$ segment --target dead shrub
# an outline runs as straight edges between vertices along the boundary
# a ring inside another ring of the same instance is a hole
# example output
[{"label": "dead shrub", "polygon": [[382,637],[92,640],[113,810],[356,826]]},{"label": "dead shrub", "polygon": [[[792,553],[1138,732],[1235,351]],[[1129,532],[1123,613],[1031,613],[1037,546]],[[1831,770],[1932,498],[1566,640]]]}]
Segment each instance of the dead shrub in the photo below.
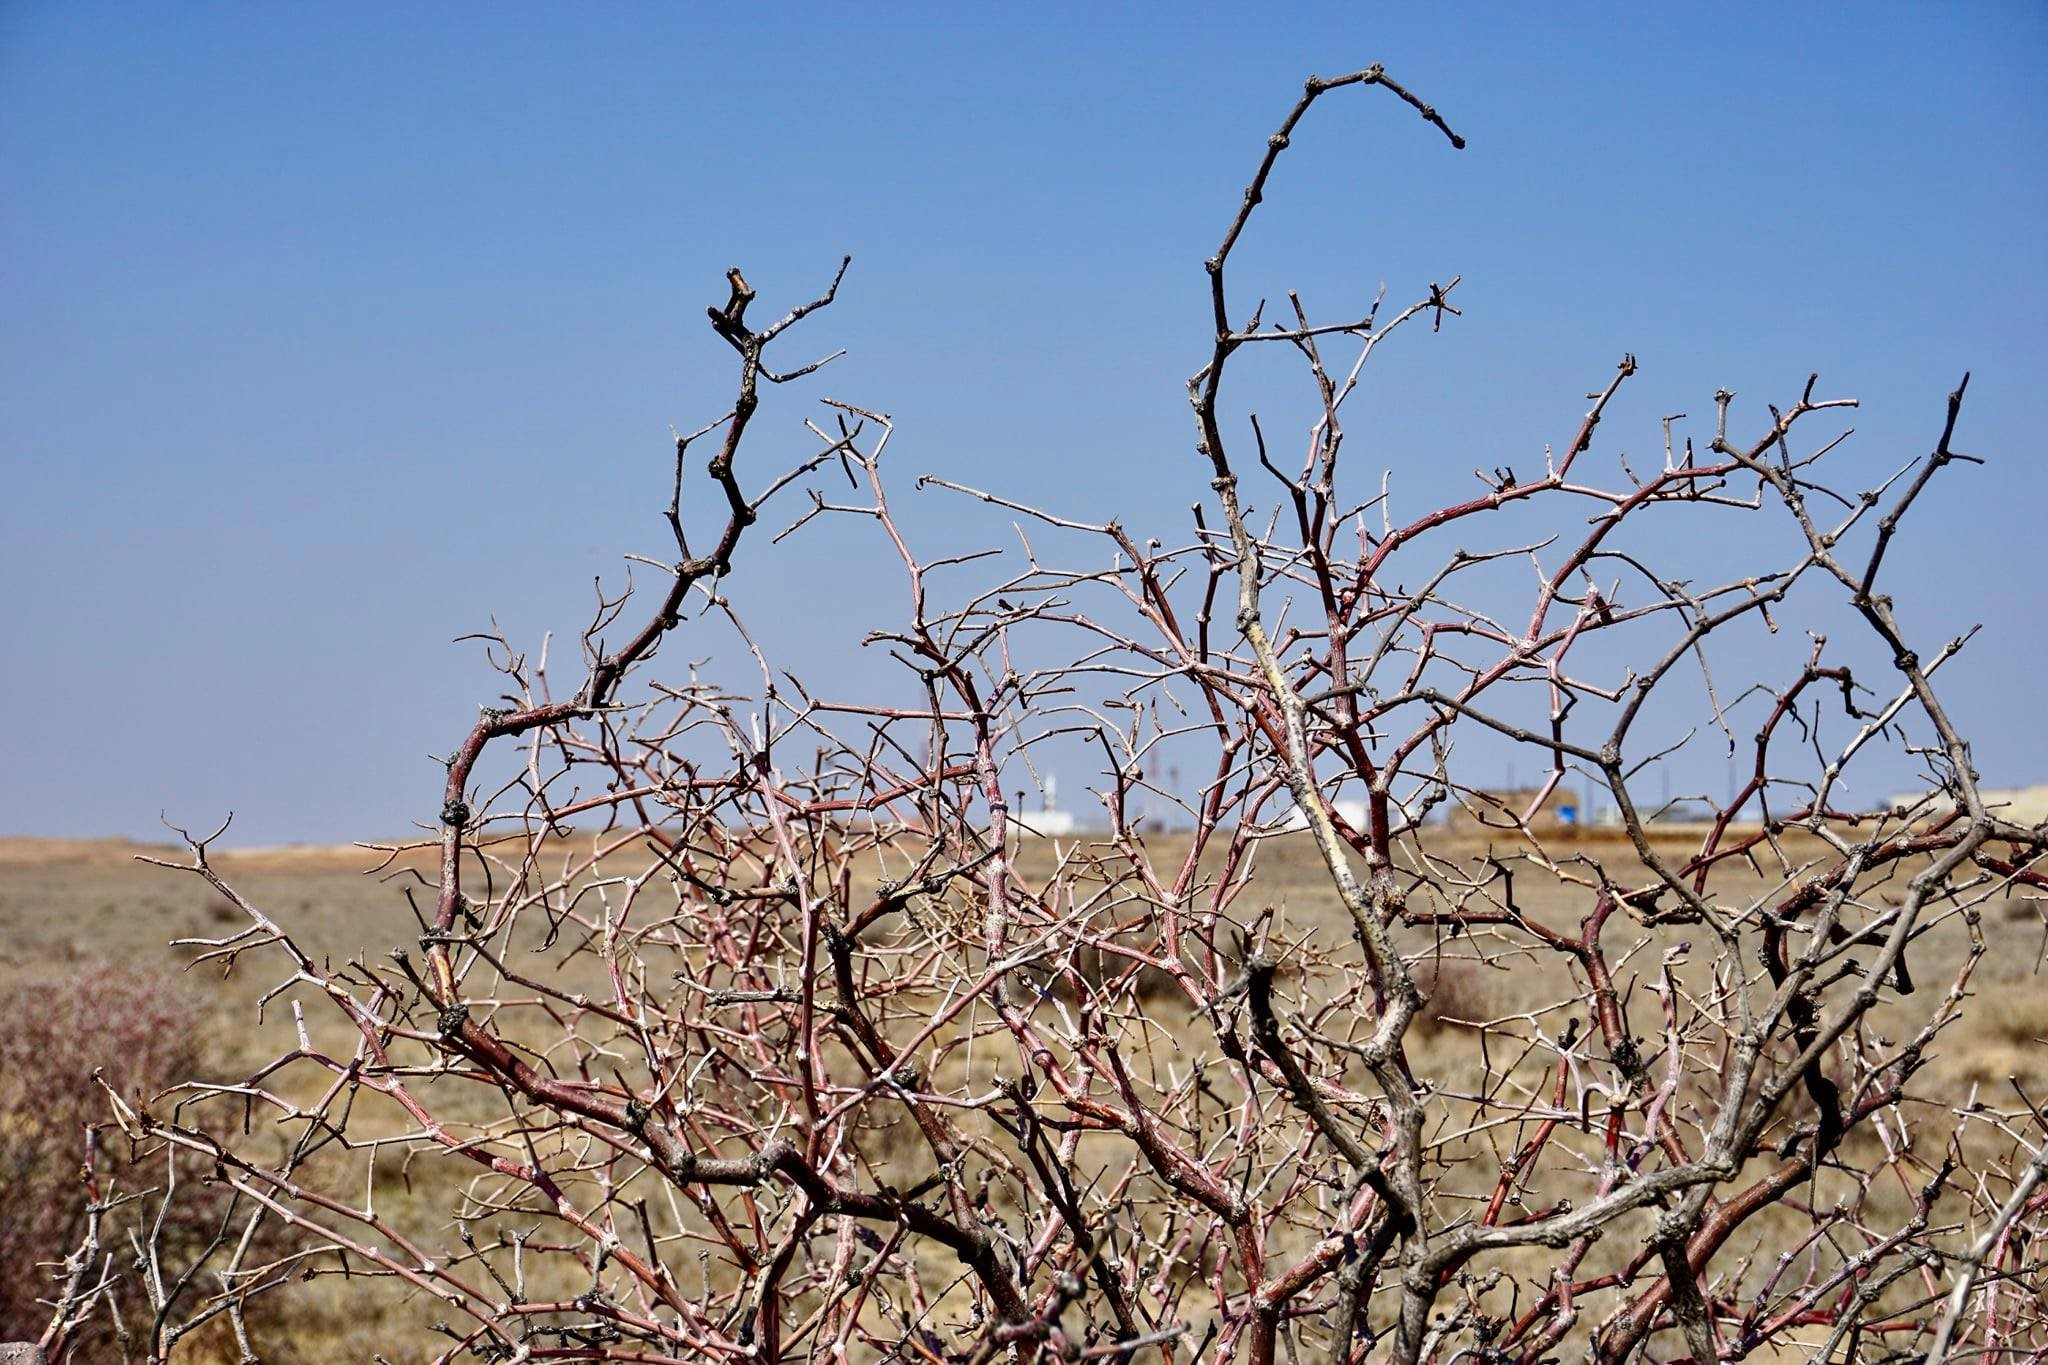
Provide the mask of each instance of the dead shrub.
[{"label": "dead shrub", "polygon": [[1429,957],[1414,965],[1413,974],[1424,1001],[1415,1021],[1418,1027],[1431,1031],[1478,1024],[1502,1014],[1500,987],[1493,968],[1469,959],[1450,957]]},{"label": "dead shrub", "polygon": [[[34,1340],[48,1324],[51,1309],[37,1300],[50,1292],[50,1274],[75,1246],[86,1216],[83,1176],[88,1129],[108,1122],[107,1098],[93,1079],[96,1072],[121,1095],[145,1097],[199,1074],[202,1052],[195,1002],[181,983],[156,970],[105,963],[84,963],[57,975],[19,982],[0,992],[0,1139],[0,1179],[8,1190],[13,1216],[0,1220],[0,1262],[13,1270],[0,1278],[0,1337]],[[103,1144],[99,1159],[105,1175],[124,1165],[125,1143]]]}]

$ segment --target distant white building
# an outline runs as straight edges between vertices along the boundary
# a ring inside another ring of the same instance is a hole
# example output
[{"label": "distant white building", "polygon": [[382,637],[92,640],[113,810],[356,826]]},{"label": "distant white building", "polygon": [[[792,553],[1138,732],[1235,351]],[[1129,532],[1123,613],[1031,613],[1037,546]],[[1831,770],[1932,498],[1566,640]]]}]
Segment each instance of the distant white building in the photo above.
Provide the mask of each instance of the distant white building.
[{"label": "distant white building", "polygon": [[1019,813],[1011,818],[1027,831],[1040,836],[1067,835],[1078,831],[1078,821],[1073,813],[1059,809],[1057,795],[1057,778],[1049,773],[1045,779],[1042,806],[1039,811]]},{"label": "distant white building", "polygon": [[[1347,798],[1328,803],[1331,810],[1344,822],[1354,829],[1363,829],[1369,818],[1369,809],[1367,801]],[[1286,831],[1298,831],[1308,829],[1308,818],[1298,806],[1290,806],[1278,824],[1278,829]]]}]

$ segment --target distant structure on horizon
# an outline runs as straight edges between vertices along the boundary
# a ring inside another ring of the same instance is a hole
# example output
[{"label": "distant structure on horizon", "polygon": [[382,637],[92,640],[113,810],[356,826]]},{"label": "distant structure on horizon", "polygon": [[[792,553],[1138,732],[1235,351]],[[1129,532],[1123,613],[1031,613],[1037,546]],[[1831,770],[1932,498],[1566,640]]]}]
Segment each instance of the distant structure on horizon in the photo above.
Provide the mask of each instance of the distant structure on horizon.
[{"label": "distant structure on horizon", "polygon": [[[2023,787],[2003,788],[1979,787],[1979,794],[1986,807],[2005,820],[2022,825],[2035,826],[2048,821],[2048,783]],[[1912,808],[1940,794],[1928,790],[1893,794],[1887,800],[1892,809]]]},{"label": "distant structure on horizon", "polygon": [[1078,830],[1078,821],[1074,814],[1058,807],[1057,776],[1049,773],[1045,778],[1041,810],[1021,814],[1014,818],[1029,832],[1041,836],[1073,834]]},{"label": "distant structure on horizon", "polygon": [[[1364,829],[1369,817],[1369,806],[1364,800],[1347,798],[1328,802],[1329,809],[1341,820],[1355,829]],[[1288,806],[1276,824],[1268,827],[1269,832],[1298,832],[1309,828],[1308,819],[1299,806]]]},{"label": "distant structure on horizon", "polygon": [[1526,814],[1531,831],[1541,832],[1573,829],[1588,823],[1584,806],[1576,793],[1559,782],[1546,793],[1539,787],[1471,791],[1447,808],[1445,819],[1448,829],[1466,834],[1514,830]]}]

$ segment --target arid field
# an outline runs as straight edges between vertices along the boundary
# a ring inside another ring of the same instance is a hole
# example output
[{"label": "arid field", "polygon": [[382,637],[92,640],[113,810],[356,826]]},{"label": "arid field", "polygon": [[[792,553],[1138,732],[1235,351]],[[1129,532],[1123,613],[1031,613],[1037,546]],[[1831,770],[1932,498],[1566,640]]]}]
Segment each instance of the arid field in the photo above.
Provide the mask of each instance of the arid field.
[{"label": "arid field", "polygon": [[[11,1141],[17,1187],[54,1206],[78,1197],[76,1156],[61,1170],[53,1153],[84,1150],[80,1119],[107,1122],[107,1103],[90,1086],[89,1070],[99,1066],[139,1088],[199,1075],[232,1082],[291,1047],[291,994],[258,1011],[258,999],[278,978],[277,964],[253,953],[232,975],[187,970],[192,950],[170,946],[175,938],[220,937],[241,915],[197,877],[150,865],[137,855],[177,860],[178,850],[120,843],[0,840],[0,995],[9,1005],[8,1029],[43,1065],[0,1075],[0,1132]],[[2048,997],[2040,973],[2045,929],[2037,906],[2017,897],[1996,903],[1981,925],[1989,947],[1970,982],[1973,995],[1961,1020],[1940,1035],[1915,1090],[1923,1103],[1910,1120],[1940,1125],[1944,1108],[2048,1089]],[[218,853],[214,863],[227,880],[320,955],[379,958],[420,933],[403,891],[422,888],[429,853],[409,854],[366,876],[385,857],[355,847]],[[1539,1021],[1554,1035],[1566,1023],[1554,1010],[1577,989],[1539,959],[1494,955],[1482,943],[1452,946],[1434,975],[1428,1015],[1409,1040],[1416,1073],[1449,1090],[1476,1082],[1486,1046],[1495,1076]],[[429,1331],[433,1308],[388,1279],[324,1275],[292,1296],[250,1309],[251,1330],[281,1359],[410,1359],[447,1346]],[[1342,941],[1342,916],[1304,839],[1267,840],[1247,903],[1269,908],[1284,931]],[[424,1165],[377,1169],[387,1211],[424,1247],[456,1246],[445,1197],[429,1198],[432,1156]],[[1959,929],[1934,935],[1916,951],[1915,973],[1938,988],[1971,949]],[[348,1031],[317,996],[307,995],[305,1021],[315,1043],[346,1050]],[[1529,880],[1522,891],[1530,907],[1567,919],[1574,911],[1570,884]],[[1839,1170],[1824,1171],[1814,1195],[1822,1203],[1860,1177],[1854,1162],[1879,1155],[1852,1143]],[[151,1003],[145,1034],[184,1029],[185,1038],[149,1037],[147,1047],[119,1026],[139,997]],[[236,1359],[236,1348],[224,1330],[193,1341],[193,1359]],[[72,1226],[55,1206],[23,1223],[45,1231]],[[1027,879],[1052,850],[1028,845],[1021,871]],[[1481,855],[1483,845],[1459,848],[1447,836],[1436,856]],[[1194,1048],[1206,1023],[1191,1014],[1181,1021]],[[1720,888],[1730,896],[1767,890],[1762,881]],[[1658,934],[1650,932],[1640,957],[1653,961]],[[125,1177],[144,1189],[151,1173],[138,1169]],[[35,1254],[56,1258],[69,1248],[50,1244]],[[1533,1184],[1522,1197],[1535,1204],[1546,1191]],[[1318,987],[1312,977],[1296,986],[1307,999]],[[153,1064],[178,1075],[136,1075]]]}]

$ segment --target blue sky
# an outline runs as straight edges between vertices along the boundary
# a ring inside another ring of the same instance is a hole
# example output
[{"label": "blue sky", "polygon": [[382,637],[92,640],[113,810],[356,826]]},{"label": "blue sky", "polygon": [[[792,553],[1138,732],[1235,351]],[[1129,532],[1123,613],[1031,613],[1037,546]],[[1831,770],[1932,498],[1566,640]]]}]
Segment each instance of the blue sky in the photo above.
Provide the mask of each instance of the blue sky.
[{"label": "blue sky", "polygon": [[[571,636],[624,551],[661,553],[667,435],[723,408],[731,367],[701,318],[739,264],[774,309],[814,292],[852,252],[844,295],[797,346],[850,351],[816,387],[767,411],[763,457],[794,450],[820,392],[893,413],[899,480],[927,470],[1175,536],[1203,490],[1181,387],[1205,349],[1202,262],[1302,77],[1382,62],[1471,140],[1460,155],[1383,96],[1332,101],[1289,152],[1235,282],[1240,296],[1298,286],[1328,314],[1460,273],[1465,319],[1375,361],[1386,396],[1354,437],[1353,459],[1438,477],[1560,444],[1623,350],[1644,365],[1608,436],[1648,453],[1663,412],[1707,413],[1715,387],[1782,402],[1817,368],[1828,391],[1862,397],[1856,458],[1887,468],[1928,447],[1955,379],[1975,372],[1958,445],[1993,462],[1944,479],[1908,540],[1901,603],[1930,635],[1986,623],[1954,681],[1990,782],[2048,781],[2048,740],[2036,716],[2044,457],[2033,402],[2045,380],[2048,8],[2011,6],[470,6],[0,5],[0,567],[10,588],[0,612],[0,834],[152,834],[159,810],[198,825],[235,809],[240,842],[383,837],[435,812],[438,765],[495,681],[460,633],[497,621],[522,641]],[[894,585],[889,571],[826,534],[742,561],[776,651],[799,672],[859,672],[865,594]]]}]

